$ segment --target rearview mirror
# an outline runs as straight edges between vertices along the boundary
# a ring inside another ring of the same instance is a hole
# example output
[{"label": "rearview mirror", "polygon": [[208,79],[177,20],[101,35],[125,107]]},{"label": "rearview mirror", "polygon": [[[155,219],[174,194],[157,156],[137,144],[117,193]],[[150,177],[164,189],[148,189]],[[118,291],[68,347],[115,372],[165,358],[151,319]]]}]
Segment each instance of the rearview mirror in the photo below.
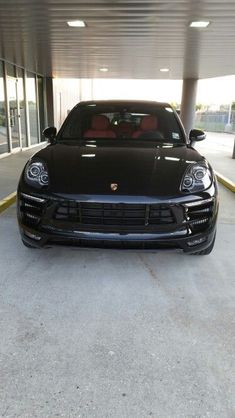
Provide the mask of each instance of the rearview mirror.
[{"label": "rearview mirror", "polygon": [[201,141],[205,139],[206,137],[206,135],[204,131],[196,129],[192,129],[190,132],[189,137],[191,143],[197,141]]},{"label": "rearview mirror", "polygon": [[49,127],[45,129],[44,128],[43,134],[48,141],[49,142],[52,144],[55,142],[56,135],[57,133],[57,129],[54,127]]}]

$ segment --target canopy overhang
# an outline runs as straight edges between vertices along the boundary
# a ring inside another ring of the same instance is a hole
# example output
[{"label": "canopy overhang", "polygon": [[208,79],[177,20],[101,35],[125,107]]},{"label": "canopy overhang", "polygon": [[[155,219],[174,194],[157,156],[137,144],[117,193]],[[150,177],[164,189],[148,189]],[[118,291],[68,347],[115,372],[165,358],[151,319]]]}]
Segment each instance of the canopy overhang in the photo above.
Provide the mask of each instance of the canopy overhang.
[{"label": "canopy overhang", "polygon": [[[160,79],[205,78],[235,74],[235,2],[216,0],[168,0],[164,1],[152,0],[94,0],[90,1],[74,0],[20,0],[16,1],[0,0],[0,57],[14,63],[47,76],[70,78],[99,78]],[[189,23],[194,20],[210,20],[210,25],[204,29],[189,28]],[[68,27],[67,22],[75,19],[82,19],[86,24],[85,28]],[[161,72],[160,68],[169,68],[170,72]],[[102,67],[108,68],[108,72],[99,72]]]}]

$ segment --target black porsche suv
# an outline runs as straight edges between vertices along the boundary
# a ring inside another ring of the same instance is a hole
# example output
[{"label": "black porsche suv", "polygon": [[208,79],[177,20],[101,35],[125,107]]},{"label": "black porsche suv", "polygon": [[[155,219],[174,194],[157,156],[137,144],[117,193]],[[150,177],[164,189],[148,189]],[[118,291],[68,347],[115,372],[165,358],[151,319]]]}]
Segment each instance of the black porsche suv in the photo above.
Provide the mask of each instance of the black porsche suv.
[{"label": "black porsche suv", "polygon": [[46,128],[44,134],[50,144],[35,154],[27,163],[20,178],[18,189],[18,222],[23,243],[28,247],[40,247],[53,244],[71,244],[86,247],[124,248],[141,249],[178,248],[188,253],[204,255],[211,252],[215,239],[218,208],[217,185],[214,173],[207,160],[193,148],[194,142],[205,139],[205,134],[201,131],[193,129],[187,138],[179,117],[169,104],[143,101],[91,101],[79,103],[70,113],[58,133],[54,127]]}]

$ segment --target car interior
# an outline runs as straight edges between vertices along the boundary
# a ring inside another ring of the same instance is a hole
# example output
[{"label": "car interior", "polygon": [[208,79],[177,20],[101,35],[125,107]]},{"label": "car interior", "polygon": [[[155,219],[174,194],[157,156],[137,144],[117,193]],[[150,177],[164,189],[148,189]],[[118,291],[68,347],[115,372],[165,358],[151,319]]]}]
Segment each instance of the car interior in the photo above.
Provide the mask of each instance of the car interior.
[{"label": "car interior", "polygon": [[84,139],[114,139],[153,140],[180,143],[184,142],[182,131],[172,109],[164,106],[154,106],[154,109],[144,109],[136,107],[106,106],[102,105],[90,104],[87,106],[75,108],[71,113],[68,119],[62,129],[59,135],[60,139],[75,139],[79,138]]},{"label": "car interior", "polygon": [[138,117],[138,120],[123,120],[121,114],[118,119],[116,115],[111,121],[107,115],[99,114],[100,115],[94,114],[91,118],[89,129],[85,130],[83,137],[86,138],[143,138],[145,137],[148,138],[148,134],[157,137],[161,136],[161,134],[158,130],[158,118],[154,115],[143,115],[142,117]]}]

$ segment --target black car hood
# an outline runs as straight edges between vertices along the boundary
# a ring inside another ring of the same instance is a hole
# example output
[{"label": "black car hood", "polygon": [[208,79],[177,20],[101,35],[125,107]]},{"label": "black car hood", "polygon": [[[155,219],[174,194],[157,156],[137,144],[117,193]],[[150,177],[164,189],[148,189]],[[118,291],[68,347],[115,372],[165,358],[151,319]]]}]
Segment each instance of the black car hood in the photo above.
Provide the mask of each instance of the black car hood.
[{"label": "black car hood", "polygon": [[[50,192],[64,194],[71,194],[106,195],[112,193],[120,195],[151,196],[170,196],[179,195],[179,190],[182,178],[188,165],[198,161],[202,161],[203,157],[194,149],[183,145],[158,144],[152,142],[128,141],[114,139],[116,140],[92,141],[74,144],[74,142],[60,143],[46,147],[37,153],[33,158],[39,158],[47,163],[50,181]],[[115,193],[111,191],[110,183],[118,183],[118,189]]]}]

